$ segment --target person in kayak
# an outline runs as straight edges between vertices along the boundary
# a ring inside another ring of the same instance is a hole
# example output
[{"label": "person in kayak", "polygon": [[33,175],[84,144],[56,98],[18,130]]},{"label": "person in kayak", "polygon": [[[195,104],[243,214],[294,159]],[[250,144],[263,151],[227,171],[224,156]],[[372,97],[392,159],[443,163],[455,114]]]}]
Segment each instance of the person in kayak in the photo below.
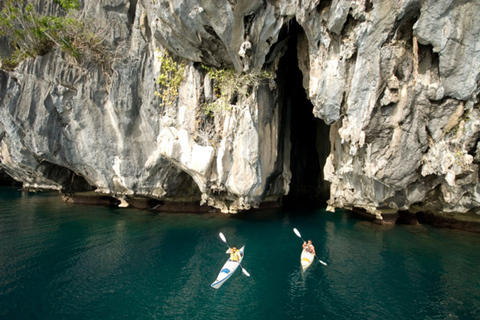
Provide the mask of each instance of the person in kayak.
[{"label": "person in kayak", "polygon": [[304,242],[302,246],[304,250],[314,255],[315,255],[315,249],[313,245],[311,240],[308,240],[308,244],[307,242]]},{"label": "person in kayak", "polygon": [[238,262],[240,259],[239,251],[237,250],[236,246],[232,246],[234,247],[228,249],[226,252],[228,254],[230,254],[230,260],[233,261]]}]

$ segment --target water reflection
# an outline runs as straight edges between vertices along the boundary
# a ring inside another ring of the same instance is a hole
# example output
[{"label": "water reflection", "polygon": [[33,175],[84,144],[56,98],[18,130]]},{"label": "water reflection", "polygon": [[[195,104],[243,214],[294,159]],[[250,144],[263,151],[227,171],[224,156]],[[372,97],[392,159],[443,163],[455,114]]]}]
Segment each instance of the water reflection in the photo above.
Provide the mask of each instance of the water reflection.
[{"label": "water reflection", "polygon": [[[473,319],[480,314],[479,255],[480,235],[443,230],[420,226],[391,226],[387,228],[349,218],[341,214],[315,210],[293,209],[255,216],[167,214],[149,215],[131,210],[68,205],[49,196],[20,194],[4,203],[0,218],[0,318],[11,319],[35,318],[39,314],[46,319],[114,319],[121,318],[140,319],[368,319]],[[230,245],[246,245],[243,264],[252,277],[245,277],[239,269],[218,291],[209,287],[227,258],[225,245],[218,236],[219,231],[224,233]],[[322,265],[316,260],[304,274],[300,266],[301,241],[292,231],[294,227],[300,230],[303,237],[312,239],[319,257],[329,265]]]}]

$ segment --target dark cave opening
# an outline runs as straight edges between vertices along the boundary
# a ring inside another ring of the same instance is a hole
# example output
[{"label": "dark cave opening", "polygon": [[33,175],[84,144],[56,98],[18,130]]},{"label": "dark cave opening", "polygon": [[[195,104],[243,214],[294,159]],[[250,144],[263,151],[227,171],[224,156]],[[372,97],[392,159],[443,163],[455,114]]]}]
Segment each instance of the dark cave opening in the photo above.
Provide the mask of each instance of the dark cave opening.
[{"label": "dark cave opening", "polygon": [[22,183],[19,182],[12,178],[7,172],[0,168],[0,186],[22,186]]},{"label": "dark cave opening", "polygon": [[42,161],[37,168],[37,171],[41,173],[44,177],[57,183],[62,186],[62,193],[81,192],[94,190],[94,187],[87,182],[84,177],[78,175],[74,172],[68,168],[57,165],[47,161]]},{"label": "dark cave opening", "polygon": [[277,73],[281,94],[279,98],[283,105],[284,123],[285,128],[284,138],[290,140],[290,160],[291,178],[289,194],[284,197],[284,204],[303,202],[306,203],[323,205],[329,197],[329,183],[324,180],[323,167],[330,152],[329,131],[329,126],[321,119],[314,117],[312,104],[303,85],[303,75],[299,65],[299,59],[308,60],[308,43],[301,26],[293,19],[282,31],[278,43],[288,40],[285,53],[281,59]]}]

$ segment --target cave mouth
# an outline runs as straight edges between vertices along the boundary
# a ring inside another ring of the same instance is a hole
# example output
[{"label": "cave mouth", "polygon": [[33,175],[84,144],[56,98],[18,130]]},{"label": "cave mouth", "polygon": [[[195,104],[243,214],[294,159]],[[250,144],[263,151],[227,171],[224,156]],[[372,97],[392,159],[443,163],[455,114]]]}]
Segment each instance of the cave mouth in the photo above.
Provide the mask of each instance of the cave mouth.
[{"label": "cave mouth", "polygon": [[7,173],[4,169],[0,168],[0,186],[17,187],[21,187],[22,185],[22,183],[18,181],[17,181]]},{"label": "cave mouth", "polygon": [[284,204],[300,202],[317,205],[325,205],[330,193],[330,184],[324,180],[323,169],[327,158],[330,152],[329,127],[322,119],[316,118],[313,114],[313,105],[307,96],[306,90],[303,86],[303,75],[299,65],[299,59],[303,59],[302,64],[308,66],[308,41],[301,26],[293,19],[281,32],[279,42],[288,40],[286,50],[281,59],[277,73],[282,93],[280,99],[283,105],[284,123],[285,128],[284,139],[290,140],[290,163],[291,177],[289,193],[283,199]]},{"label": "cave mouth", "polygon": [[44,177],[59,184],[62,187],[61,192],[63,193],[82,192],[91,191],[96,188],[88,183],[84,177],[77,174],[73,171],[65,167],[57,165],[53,163],[47,161],[43,161],[37,166],[37,171],[41,173]]}]

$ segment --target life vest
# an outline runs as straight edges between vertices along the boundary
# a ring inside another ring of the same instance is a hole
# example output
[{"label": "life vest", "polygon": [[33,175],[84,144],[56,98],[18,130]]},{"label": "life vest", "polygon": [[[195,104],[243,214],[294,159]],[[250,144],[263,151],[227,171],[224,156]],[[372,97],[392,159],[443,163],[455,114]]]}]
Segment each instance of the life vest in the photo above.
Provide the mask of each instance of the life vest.
[{"label": "life vest", "polygon": [[232,249],[230,249],[226,252],[229,253],[230,253],[230,260],[233,261],[237,261],[237,263],[240,259],[240,257],[238,249],[237,249],[234,253]]}]

